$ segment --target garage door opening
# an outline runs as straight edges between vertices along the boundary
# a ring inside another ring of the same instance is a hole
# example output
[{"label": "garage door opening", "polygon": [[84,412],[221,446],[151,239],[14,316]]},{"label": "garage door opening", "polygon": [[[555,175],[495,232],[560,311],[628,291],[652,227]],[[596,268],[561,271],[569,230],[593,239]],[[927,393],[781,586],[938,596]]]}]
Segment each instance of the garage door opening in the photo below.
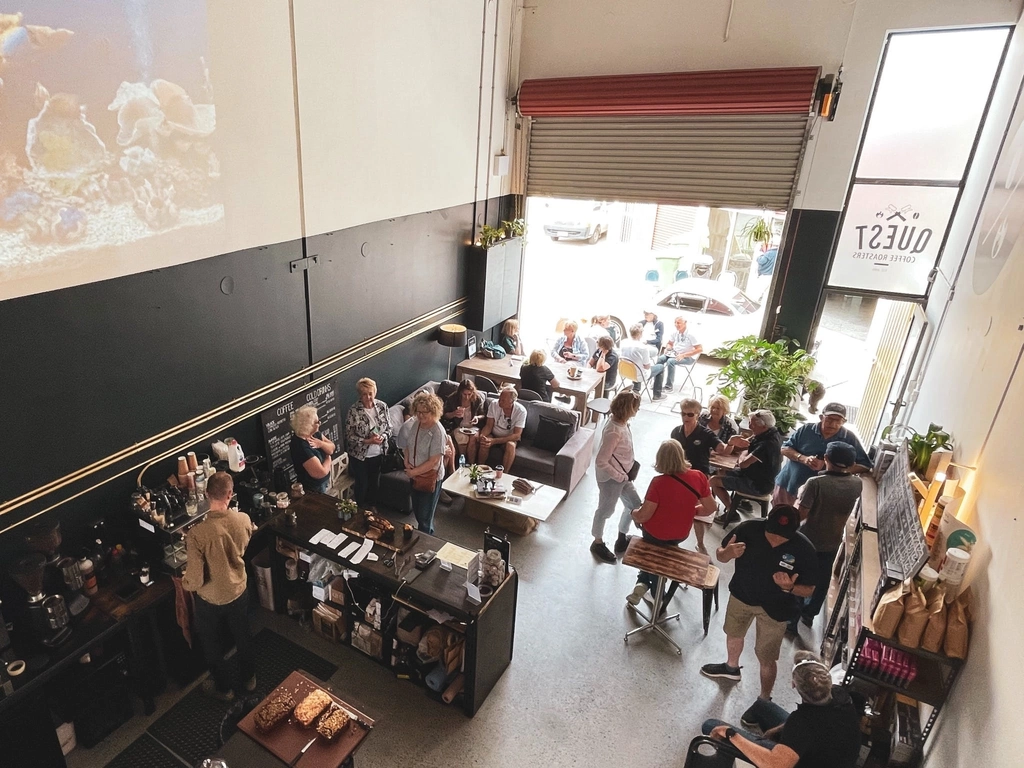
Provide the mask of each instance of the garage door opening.
[{"label": "garage door opening", "polygon": [[[692,377],[704,402],[712,393],[707,391],[706,376],[716,367],[708,355],[712,350],[739,337],[759,334],[774,267],[774,251],[783,230],[785,215],[773,211],[594,200],[581,200],[535,196],[527,198],[526,219],[527,225],[520,318],[522,339],[530,349],[544,349],[549,355],[567,320],[578,322],[583,338],[599,336],[606,332],[592,323],[595,317],[607,314],[622,338],[642,319],[645,309],[655,312],[664,325],[664,344],[674,330],[675,317],[681,317],[704,350]],[[658,407],[669,409],[682,397],[695,394],[688,386],[682,393],[678,389]]]}]

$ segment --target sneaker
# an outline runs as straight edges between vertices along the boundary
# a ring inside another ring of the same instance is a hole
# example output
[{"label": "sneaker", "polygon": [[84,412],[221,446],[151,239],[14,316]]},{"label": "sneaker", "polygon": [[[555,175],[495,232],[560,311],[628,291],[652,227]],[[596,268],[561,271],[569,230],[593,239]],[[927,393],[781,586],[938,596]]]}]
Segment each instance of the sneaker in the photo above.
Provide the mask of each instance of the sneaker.
[{"label": "sneaker", "polygon": [[700,672],[703,675],[710,678],[719,678],[737,681],[741,681],[741,668],[729,666],[726,662],[716,664],[707,664],[701,667]]},{"label": "sneaker", "polygon": [[663,391],[668,392],[673,392],[674,390],[674,385],[670,384],[666,384],[663,390]]},{"label": "sneaker", "polygon": [[256,690],[257,684],[257,678],[254,673],[251,678],[244,683],[244,687],[247,692],[252,692]]},{"label": "sneaker", "polygon": [[668,398],[663,392],[661,393],[651,395],[653,401],[662,401]]},{"label": "sneaker", "polygon": [[649,587],[643,583],[637,583],[630,594],[626,598],[628,603],[633,606],[637,606],[640,602],[642,598],[646,596],[649,591]]},{"label": "sneaker", "polygon": [[229,690],[225,692],[217,690],[213,679],[208,679],[203,681],[201,688],[205,695],[223,702],[232,702],[235,698],[235,694]]},{"label": "sneaker", "polygon": [[752,730],[763,731],[763,727],[758,718],[758,705],[756,702],[752,705],[741,715],[741,723],[743,727]]},{"label": "sneaker", "polygon": [[626,552],[629,542],[633,537],[631,535],[623,534],[619,534],[614,545],[614,553],[617,555],[621,555]]},{"label": "sneaker", "polygon": [[604,542],[595,542],[590,545],[590,550],[593,555],[599,559],[607,563],[614,564],[617,562],[616,556],[609,550]]},{"label": "sneaker", "polygon": [[738,513],[734,512],[731,515],[727,512],[717,516],[714,520],[714,522],[724,527],[736,523],[740,521],[740,517]]}]

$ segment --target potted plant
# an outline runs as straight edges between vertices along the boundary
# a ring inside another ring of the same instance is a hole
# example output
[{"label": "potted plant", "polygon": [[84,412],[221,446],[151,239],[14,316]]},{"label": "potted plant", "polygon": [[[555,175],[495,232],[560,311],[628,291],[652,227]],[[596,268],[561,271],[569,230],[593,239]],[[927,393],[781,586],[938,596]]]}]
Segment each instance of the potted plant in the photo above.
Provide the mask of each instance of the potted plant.
[{"label": "potted plant", "polygon": [[337,510],[338,518],[344,521],[350,520],[358,511],[358,507],[355,501],[350,499],[342,499],[337,502]]},{"label": "potted plant", "polygon": [[794,404],[799,402],[801,390],[815,363],[815,359],[800,347],[792,348],[793,342],[785,338],[771,343],[755,336],[745,336],[712,351],[710,356],[726,360],[726,366],[708,377],[708,384],[716,383],[721,394],[734,401],[740,397],[740,414],[745,415],[754,410],[767,409],[774,414],[779,431],[785,434],[805,418]]},{"label": "potted plant", "polygon": [[881,435],[882,439],[892,439],[897,441],[905,436],[908,442],[908,453],[910,464],[910,469],[922,478],[926,477],[933,453],[940,449],[953,449],[953,443],[950,434],[943,430],[943,426],[932,423],[925,434],[921,434],[907,425],[891,425],[885,428]]},{"label": "potted plant", "polygon": [[503,221],[499,227],[492,227],[486,224],[481,226],[477,242],[480,247],[488,249],[496,243],[507,238],[522,237],[525,233],[525,220],[520,217],[511,221]]},{"label": "potted plant", "polygon": [[741,231],[741,235],[747,238],[748,244],[752,245],[756,243],[762,244],[765,251],[769,249],[774,235],[772,229],[771,222],[767,219],[760,217],[748,221]]},{"label": "potted plant", "polygon": [[469,467],[469,483],[475,486],[484,473],[483,467],[476,464],[474,464]]}]

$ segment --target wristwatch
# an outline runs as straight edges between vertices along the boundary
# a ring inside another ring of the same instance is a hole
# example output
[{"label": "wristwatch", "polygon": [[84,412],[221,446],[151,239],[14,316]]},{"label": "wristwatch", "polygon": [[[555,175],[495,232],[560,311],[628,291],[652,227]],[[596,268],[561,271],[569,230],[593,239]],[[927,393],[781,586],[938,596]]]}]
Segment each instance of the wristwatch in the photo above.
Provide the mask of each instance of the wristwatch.
[{"label": "wristwatch", "polygon": [[731,727],[727,727],[725,734],[726,736],[726,741],[730,741],[738,733],[735,729]]}]

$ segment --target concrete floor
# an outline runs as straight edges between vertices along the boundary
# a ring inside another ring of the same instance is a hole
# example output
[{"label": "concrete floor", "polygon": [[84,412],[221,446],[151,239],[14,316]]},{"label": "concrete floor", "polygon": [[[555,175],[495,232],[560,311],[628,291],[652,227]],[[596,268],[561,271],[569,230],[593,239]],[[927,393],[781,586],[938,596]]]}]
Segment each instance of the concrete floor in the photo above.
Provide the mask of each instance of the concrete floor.
[{"label": "concrete floor", "polygon": [[[740,683],[720,683],[700,676],[700,665],[726,660],[722,627],[731,564],[723,567],[720,611],[712,616],[708,638],[702,637],[700,592],[692,590],[678,592],[670,608],[681,613],[680,622],[672,622],[668,631],[684,650],[681,658],[660,638],[647,633],[624,644],[623,633],[638,625],[623,600],[635,582],[636,570],[597,562],[589,552],[591,518],[598,499],[592,468],[574,492],[533,535],[513,538],[512,560],[521,577],[514,660],[474,719],[425,697],[422,691],[351,649],[337,646],[309,633],[289,619],[259,609],[253,624],[267,626],[340,665],[330,682],[379,722],[358,753],[359,768],[400,765],[443,768],[467,766],[681,766],[686,746],[708,716],[735,721],[758,694],[758,674],[750,637],[742,659],[744,674]],[[70,768],[103,766],[186,693],[175,689],[159,697],[157,714],[133,719],[95,749],[76,749],[68,758]],[[641,469],[637,485],[642,495],[654,473],[651,466],[657,446],[678,422],[678,416],[643,409],[632,425]],[[822,617],[812,630],[802,626],[800,637],[785,639],[774,699],[791,709],[797,701],[788,676],[794,650],[815,649],[820,641]],[[436,523],[438,535],[469,547],[478,548],[484,525],[462,515],[458,499],[451,507],[439,506]],[[713,529],[708,545],[720,540],[721,528]],[[614,521],[608,521],[607,538],[614,536]]]}]

